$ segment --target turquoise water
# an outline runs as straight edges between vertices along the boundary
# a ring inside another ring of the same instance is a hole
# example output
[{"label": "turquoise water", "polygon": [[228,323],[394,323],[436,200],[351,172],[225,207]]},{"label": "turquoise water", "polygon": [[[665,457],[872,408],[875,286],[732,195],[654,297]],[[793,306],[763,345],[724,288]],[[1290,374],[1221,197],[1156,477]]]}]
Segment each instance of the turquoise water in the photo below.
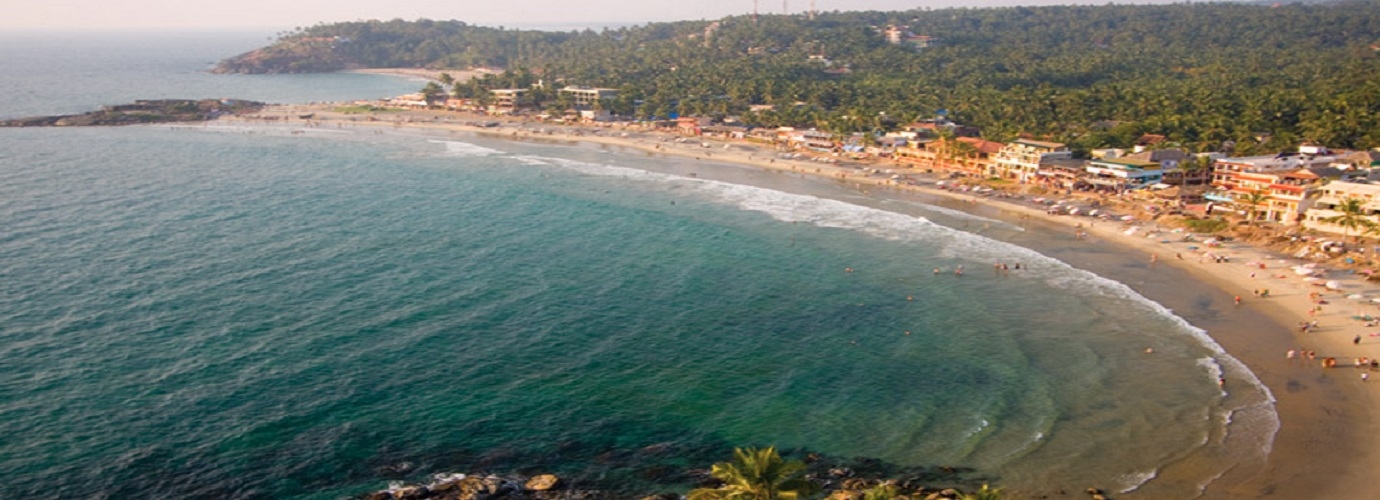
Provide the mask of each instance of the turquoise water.
[{"label": "turquoise water", "polygon": [[[459,134],[409,135],[350,129],[214,126],[0,131],[0,436],[0,495],[337,498],[440,472],[551,470],[588,484],[639,492],[685,489],[684,478],[651,471],[706,466],[735,446],[774,445],[844,457],[875,457],[900,466],[957,465],[977,468],[976,476],[1025,491],[1105,485],[1151,498],[1188,497],[1231,466],[1259,461],[1278,427],[1268,396],[1247,370],[1186,323],[1128,288],[998,239],[1023,232],[1019,226],[916,203],[863,201],[831,184],[608,149],[500,141]],[[1215,384],[1220,369],[1243,388],[1226,395]],[[995,261],[1024,264],[1009,276],[991,272]],[[1195,472],[1157,480],[1160,471],[1186,465]],[[293,77],[264,84],[288,96]],[[962,265],[966,276],[930,272]]]}]

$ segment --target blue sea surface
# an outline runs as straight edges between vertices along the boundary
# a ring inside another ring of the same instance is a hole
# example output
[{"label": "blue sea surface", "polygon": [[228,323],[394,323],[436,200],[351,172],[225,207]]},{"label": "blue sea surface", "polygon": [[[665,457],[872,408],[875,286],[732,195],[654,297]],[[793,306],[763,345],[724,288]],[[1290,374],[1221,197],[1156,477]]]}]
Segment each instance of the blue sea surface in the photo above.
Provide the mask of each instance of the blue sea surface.
[{"label": "blue sea surface", "polygon": [[[768,445],[841,457],[870,457],[901,466],[956,465],[1019,491],[1110,485],[1152,498],[1188,498],[1230,467],[1261,461],[1278,426],[1267,390],[1201,331],[1125,286],[988,235],[1023,229],[936,206],[860,202],[832,184],[628,151],[440,133],[382,133],[372,128],[309,129],[215,124],[204,126],[0,130],[0,436],[0,497],[111,497],[340,498],[443,472],[553,471],[583,484],[640,494],[688,489],[687,471],[725,458],[733,446]],[[253,47],[234,37],[175,49],[133,40],[119,54],[130,68],[110,84],[69,94],[48,84],[79,73],[78,65],[0,55],[31,70],[6,82],[25,89],[0,105],[0,117],[62,112],[42,105],[51,96],[98,104],[224,90],[226,96],[287,102],[376,97],[369,93],[416,83],[368,75],[217,76],[200,73],[212,61]],[[80,61],[87,42],[48,46],[48,61]],[[1226,395],[1215,382],[1223,370],[1243,387]],[[996,261],[1024,264],[1007,275],[990,270]]]}]

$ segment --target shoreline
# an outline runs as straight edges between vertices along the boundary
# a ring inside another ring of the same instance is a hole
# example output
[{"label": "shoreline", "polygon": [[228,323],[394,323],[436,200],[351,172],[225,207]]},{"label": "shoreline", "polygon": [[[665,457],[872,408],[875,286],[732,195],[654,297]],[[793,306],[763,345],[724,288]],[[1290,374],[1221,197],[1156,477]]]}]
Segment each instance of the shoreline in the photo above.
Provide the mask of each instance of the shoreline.
[{"label": "shoreline", "polygon": [[421,68],[363,68],[340,71],[346,73],[378,75],[389,76],[415,80],[441,82],[441,74],[449,74],[456,81],[467,81],[486,73],[473,70],[436,70]]},{"label": "shoreline", "polygon": [[[1053,231],[1087,231],[1083,245],[1110,245],[1126,255],[1123,265],[1090,270],[1083,261],[1076,266],[1124,284],[1185,318],[1248,368],[1273,394],[1280,425],[1261,471],[1244,471],[1229,484],[1212,483],[1205,497],[1216,498],[1348,496],[1371,488],[1366,473],[1380,465],[1380,458],[1371,452],[1378,443],[1375,418],[1380,401],[1352,365],[1352,358],[1380,356],[1380,337],[1370,337],[1362,322],[1350,319],[1357,313],[1379,315],[1372,304],[1345,299],[1346,295],[1365,292],[1366,298],[1380,297],[1380,285],[1370,286],[1357,275],[1332,275],[1342,284],[1340,293],[1308,284],[1290,269],[1303,261],[1234,242],[1211,248],[1200,242],[1180,241],[1184,233],[1156,232],[1153,224],[1139,223],[1133,234],[1122,223],[1069,216],[1051,216],[1034,206],[931,187],[896,183],[887,174],[877,178],[853,168],[892,169],[911,175],[919,170],[879,163],[822,163],[780,159],[777,152],[754,144],[697,138],[675,141],[679,136],[655,132],[625,131],[610,127],[553,125],[446,112],[406,111],[351,115],[333,112],[330,105],[314,106],[279,106],[266,109],[257,119],[319,127],[347,125],[461,131],[500,139],[590,143],[831,179],[867,195],[946,201],[969,212],[1040,224]],[[1296,333],[1295,323],[1311,319],[1309,292],[1322,291],[1328,302],[1316,319],[1320,327],[1308,334]],[[1158,283],[1137,287],[1126,265],[1155,269]],[[1317,360],[1285,359],[1286,350],[1318,351]],[[1324,369],[1318,365],[1324,357],[1339,357],[1338,368]],[[256,117],[222,118],[222,122],[257,122]],[[1269,297],[1259,298],[1245,293],[1268,287]],[[1229,259],[1224,263],[1202,258],[1209,252]],[[315,115],[311,122],[292,121],[307,111]],[[466,123],[473,121],[499,122],[495,128]],[[1239,307],[1231,302],[1235,296],[1243,296]],[[1363,340],[1358,346],[1351,343],[1356,335]],[[1050,249],[1032,247],[1043,254]]]}]

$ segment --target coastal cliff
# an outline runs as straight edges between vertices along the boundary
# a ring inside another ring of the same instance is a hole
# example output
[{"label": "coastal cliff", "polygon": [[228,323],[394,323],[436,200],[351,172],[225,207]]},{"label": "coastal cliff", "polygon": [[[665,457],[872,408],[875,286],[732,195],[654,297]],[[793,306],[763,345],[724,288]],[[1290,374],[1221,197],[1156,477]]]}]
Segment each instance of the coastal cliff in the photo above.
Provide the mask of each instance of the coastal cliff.
[{"label": "coastal cliff", "polygon": [[168,99],[164,100],[138,100],[131,104],[107,106],[97,111],[71,115],[56,115],[22,118],[0,121],[0,127],[53,127],[76,126],[113,126],[157,123],[205,121],[227,114],[251,113],[261,110],[265,104],[260,102],[229,99],[206,99],[202,100]]},{"label": "coastal cliff", "polygon": [[210,72],[220,74],[272,74],[295,73],[319,73],[361,68],[366,65],[352,63],[336,49],[340,41],[337,37],[302,37],[295,39],[283,40],[278,43],[222,60]]}]

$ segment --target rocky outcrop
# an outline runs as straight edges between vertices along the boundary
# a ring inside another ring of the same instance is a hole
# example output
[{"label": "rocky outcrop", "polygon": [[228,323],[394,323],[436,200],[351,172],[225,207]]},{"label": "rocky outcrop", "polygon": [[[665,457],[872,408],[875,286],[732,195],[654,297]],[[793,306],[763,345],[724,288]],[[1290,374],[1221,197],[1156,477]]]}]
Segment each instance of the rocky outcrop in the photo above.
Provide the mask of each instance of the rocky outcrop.
[{"label": "rocky outcrop", "polygon": [[529,479],[525,484],[526,489],[534,491],[546,491],[551,489],[559,484],[559,479],[557,476],[550,474],[542,474]]},{"label": "rocky outcrop", "polygon": [[171,99],[167,100],[141,100],[131,104],[106,106],[100,110],[76,115],[58,115],[0,120],[0,127],[54,127],[77,126],[111,126],[158,123],[207,121],[226,114],[236,114],[256,112],[264,107],[264,103],[230,99],[212,99],[200,100]]},{"label": "rocky outcrop", "polygon": [[501,498],[508,500],[599,500],[616,498],[615,496],[598,490],[580,490],[563,487],[559,478],[548,473],[527,478],[514,476],[508,477],[455,474],[446,475],[427,485],[399,486],[365,495],[365,500],[489,500]]}]

